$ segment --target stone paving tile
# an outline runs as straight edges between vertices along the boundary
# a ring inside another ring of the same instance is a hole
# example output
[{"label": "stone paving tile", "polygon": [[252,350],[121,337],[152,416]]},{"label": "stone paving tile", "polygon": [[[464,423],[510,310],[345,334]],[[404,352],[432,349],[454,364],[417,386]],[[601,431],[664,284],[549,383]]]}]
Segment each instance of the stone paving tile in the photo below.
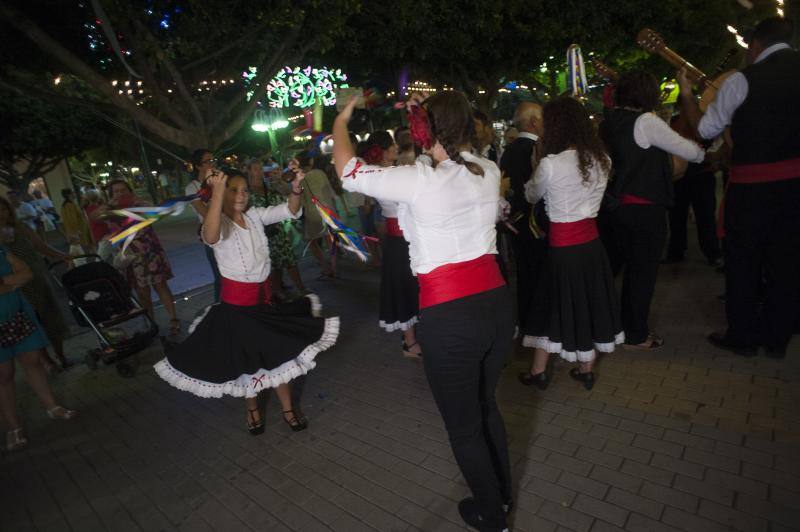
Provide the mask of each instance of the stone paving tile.
[{"label": "stone paving tile", "polygon": [[[308,432],[293,434],[282,423],[276,398],[265,397],[267,431],[256,439],[245,432],[243,406],[239,399],[201,400],[168,387],[148,367],[161,356],[157,345],[138,356],[141,364],[134,379],[122,379],[109,367],[91,373],[81,366],[53,380],[56,393],[81,410],[80,418],[65,424],[48,421],[24,384],[20,384],[20,406],[32,441],[27,450],[0,457],[0,513],[3,531],[95,530],[446,531],[465,530],[455,504],[467,493],[419,362],[402,359],[396,341],[373,326],[378,278],[346,260],[336,284],[310,282],[328,308],[345,322],[338,347],[318,358],[318,368],[307,377],[302,404],[312,423]],[[800,514],[800,426],[795,404],[800,400],[800,351],[795,341],[786,360],[740,359],[706,345],[703,336],[723,323],[723,308],[715,300],[723,280],[695,259],[662,271],[653,306],[653,325],[668,341],[659,352],[619,351],[600,360],[597,386],[588,393],[565,376],[569,364],[553,359],[553,382],[545,393],[518,385],[515,374],[529,366],[530,351],[517,348],[498,388],[498,401],[505,417],[510,444],[515,491],[513,529],[525,532],[702,531],[781,532],[798,529]],[[202,290],[178,301],[179,313],[186,322],[210,299]],[[80,334],[66,344],[73,357],[94,346],[92,335]],[[183,242],[178,257],[193,256]],[[305,278],[315,277],[304,261]]]}]

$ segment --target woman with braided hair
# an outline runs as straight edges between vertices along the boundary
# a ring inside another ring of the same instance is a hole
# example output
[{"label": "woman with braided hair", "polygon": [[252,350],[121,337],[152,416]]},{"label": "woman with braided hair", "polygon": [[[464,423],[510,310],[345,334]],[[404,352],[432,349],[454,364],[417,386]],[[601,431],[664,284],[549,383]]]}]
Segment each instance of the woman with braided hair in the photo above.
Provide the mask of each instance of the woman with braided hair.
[{"label": "woman with braided hair", "polygon": [[[421,349],[416,337],[415,326],[418,320],[418,283],[410,268],[409,244],[398,224],[398,215],[399,203],[383,199],[376,199],[385,220],[385,234],[381,237],[382,251],[379,313],[379,326],[388,332],[403,331],[402,351],[406,358],[420,358],[422,354]],[[367,164],[385,167],[394,166],[397,160],[398,148],[390,134],[385,131],[376,131],[370,135],[363,159]]]},{"label": "woman with braided hair", "polygon": [[495,388],[512,347],[513,323],[510,295],[493,255],[497,253],[495,224],[498,214],[500,171],[494,163],[471,152],[475,127],[469,102],[461,92],[449,91],[435,94],[423,102],[417,95],[408,102],[413,139],[429,152],[436,166],[417,165],[385,168],[365,164],[354,157],[347,128],[356,100],[351,100],[334,121],[334,160],[345,190],[357,191],[384,201],[398,202],[397,223],[409,245],[410,265],[419,282],[419,338],[424,354],[423,361],[428,381],[447,430],[454,455],[474,496],[459,502],[459,511],[465,522],[483,532],[506,530],[506,515],[511,505],[511,484],[506,434],[502,417],[495,400]]}]

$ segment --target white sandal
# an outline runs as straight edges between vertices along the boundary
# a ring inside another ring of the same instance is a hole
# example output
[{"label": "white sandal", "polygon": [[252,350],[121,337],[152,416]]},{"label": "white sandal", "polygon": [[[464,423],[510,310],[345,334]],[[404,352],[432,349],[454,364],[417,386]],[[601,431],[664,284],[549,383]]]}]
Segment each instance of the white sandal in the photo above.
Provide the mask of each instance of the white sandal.
[{"label": "white sandal", "polygon": [[19,428],[7,432],[6,437],[6,447],[7,451],[13,451],[18,450],[23,448],[27,445],[28,441],[24,434],[23,429]]},{"label": "white sandal", "polygon": [[61,406],[56,406],[46,411],[49,418],[54,419],[59,419],[66,420],[74,418],[78,412],[74,410],[70,410],[65,408]]}]

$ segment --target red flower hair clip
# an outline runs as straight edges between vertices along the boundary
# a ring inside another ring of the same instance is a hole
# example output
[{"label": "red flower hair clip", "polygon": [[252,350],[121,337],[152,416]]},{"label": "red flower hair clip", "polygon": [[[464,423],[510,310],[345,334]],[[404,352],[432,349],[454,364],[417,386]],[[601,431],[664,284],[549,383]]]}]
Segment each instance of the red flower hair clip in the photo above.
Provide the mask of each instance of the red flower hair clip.
[{"label": "red flower hair clip", "polygon": [[384,151],[378,144],[374,144],[368,148],[363,157],[366,163],[372,165],[380,165],[383,161],[384,155]]},{"label": "red flower hair clip", "polygon": [[425,149],[430,149],[434,144],[430,127],[429,119],[426,110],[416,104],[408,107],[407,117],[412,138],[415,144],[419,147]]}]

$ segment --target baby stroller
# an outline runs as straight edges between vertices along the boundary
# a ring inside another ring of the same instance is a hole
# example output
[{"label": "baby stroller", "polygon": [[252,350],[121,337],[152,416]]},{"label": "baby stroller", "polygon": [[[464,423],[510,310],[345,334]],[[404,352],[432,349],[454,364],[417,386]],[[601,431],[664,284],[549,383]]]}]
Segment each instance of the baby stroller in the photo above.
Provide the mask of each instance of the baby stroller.
[{"label": "baby stroller", "polygon": [[[91,254],[73,257],[76,261],[85,263],[65,272],[59,277],[56,273],[67,265],[66,260],[49,264],[50,272],[57,284],[63,287],[68,296],[70,309],[79,325],[91,328],[98,337],[99,348],[92,349],[85,355],[85,362],[91,370],[97,369],[99,360],[107,365],[114,364],[121,377],[130,378],[135,374],[136,365],[125,359],[147,348],[158,334],[158,326],[134,297],[126,280],[112,265],[102,261],[98,255]],[[130,331],[125,329],[138,320],[142,325]],[[86,262],[80,259],[91,260]]]}]

